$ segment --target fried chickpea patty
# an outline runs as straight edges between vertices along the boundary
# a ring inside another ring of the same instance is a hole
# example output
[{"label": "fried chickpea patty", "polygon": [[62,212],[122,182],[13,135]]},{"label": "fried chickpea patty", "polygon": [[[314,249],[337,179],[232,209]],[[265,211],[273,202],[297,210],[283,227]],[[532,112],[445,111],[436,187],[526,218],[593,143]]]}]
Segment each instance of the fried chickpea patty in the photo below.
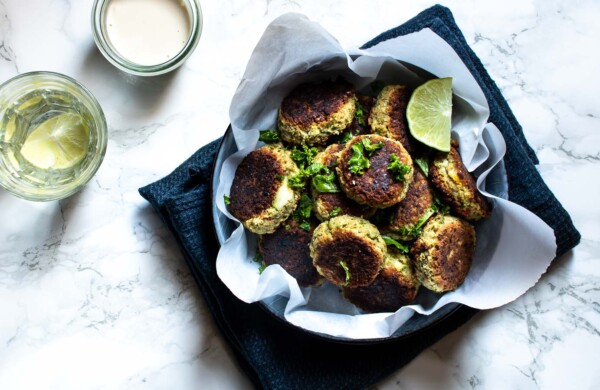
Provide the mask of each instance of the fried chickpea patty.
[{"label": "fried chickpea patty", "polygon": [[261,234],[273,233],[280,223],[286,220],[294,210],[299,199],[299,194],[288,186],[288,176],[294,175],[299,171],[290,154],[281,144],[270,144],[250,152],[242,161],[236,171],[230,191],[231,203],[229,209],[232,214],[241,221],[246,228],[254,233]]},{"label": "fried chickpea patty", "polygon": [[465,279],[470,268],[475,248],[476,241],[475,230],[471,224],[457,217],[437,215],[426,224],[421,235],[412,246],[411,252],[417,277],[423,286],[435,292],[453,291],[462,284]]},{"label": "fried chickpea patty", "polygon": [[260,236],[259,243],[259,250],[262,256],[263,260],[267,265],[278,264],[288,272],[291,276],[295,278],[300,286],[304,287],[321,285],[323,279],[318,273],[312,262],[310,255],[309,245],[313,234],[314,224],[309,231],[302,229],[296,220],[290,219],[279,226],[274,233]]},{"label": "fried chickpea patty", "polygon": [[367,312],[394,312],[403,306],[413,302],[418,292],[419,284],[408,256],[394,249],[388,248],[388,252],[382,269],[374,281],[368,286],[353,288],[343,288],[343,296],[356,306]]},{"label": "fried chickpea patty", "polygon": [[475,221],[490,216],[492,208],[488,200],[478,191],[474,177],[468,171],[463,163],[459,153],[454,147],[451,147],[450,153],[437,153],[435,157],[430,163],[429,171],[432,185],[439,191],[441,197],[450,207],[452,213],[469,221]]},{"label": "fried chickpea patty", "polygon": [[343,81],[325,82],[317,84],[300,84],[285,97],[279,109],[277,123],[282,139],[286,142],[298,145],[303,144],[312,145],[325,143],[333,135],[341,133],[353,120],[356,109],[356,98],[353,85]]},{"label": "fried chickpea patty", "polygon": [[[334,216],[341,215],[352,215],[360,217],[367,218],[374,214],[375,209],[364,205],[360,205],[347,197],[344,192],[327,193],[318,191],[313,185],[311,191],[313,202],[313,209],[317,218],[322,221],[328,220]],[[313,159],[313,163],[319,163],[330,168],[334,173],[337,162],[338,154],[344,146],[343,144],[332,144],[323,151],[318,153]],[[336,177],[336,183],[340,184]]]},{"label": "fried chickpea patty", "polygon": [[431,215],[431,210],[434,203],[434,194],[425,176],[419,168],[414,168],[414,173],[413,180],[404,199],[399,203],[385,211],[391,214],[389,219],[378,226],[380,230],[388,233],[395,238],[402,240],[410,240],[414,239],[417,233],[415,227],[424,219]]},{"label": "fried chickpea patty", "polygon": [[310,245],[310,253],[317,271],[326,279],[335,285],[349,287],[357,287],[370,285],[378,274],[382,266],[384,259],[387,254],[387,247],[375,226],[366,220],[351,216],[338,216],[320,224],[315,230]]},{"label": "fried chickpea patty", "polygon": [[368,121],[369,116],[373,105],[375,101],[374,97],[363,95],[356,95],[357,101],[357,106],[356,113],[351,123],[345,130],[350,132],[354,136],[358,135],[367,134],[371,133],[370,127]]},{"label": "fried chickpea patty", "polygon": [[[361,135],[351,139],[339,154],[336,170],[343,190],[347,196],[360,204],[364,204],[377,208],[386,208],[399,202],[405,197],[413,178],[414,171],[412,158],[400,143],[391,139],[376,135]],[[382,147],[376,150],[369,156],[366,150],[363,157],[368,158],[369,166],[361,173],[353,173],[352,167],[357,154],[353,145],[360,143],[365,144],[366,140],[372,145],[381,143]],[[395,178],[393,172],[388,169],[392,160],[392,154],[396,157],[402,165],[406,166],[407,171],[403,176],[401,181]]]},{"label": "fried chickpea patty", "polygon": [[401,85],[389,85],[384,87],[378,95],[374,105],[371,110],[368,121],[373,133],[399,141],[412,156],[419,151],[419,145],[418,141],[414,140],[410,134],[406,117],[406,108],[411,96],[411,92],[407,86]]}]

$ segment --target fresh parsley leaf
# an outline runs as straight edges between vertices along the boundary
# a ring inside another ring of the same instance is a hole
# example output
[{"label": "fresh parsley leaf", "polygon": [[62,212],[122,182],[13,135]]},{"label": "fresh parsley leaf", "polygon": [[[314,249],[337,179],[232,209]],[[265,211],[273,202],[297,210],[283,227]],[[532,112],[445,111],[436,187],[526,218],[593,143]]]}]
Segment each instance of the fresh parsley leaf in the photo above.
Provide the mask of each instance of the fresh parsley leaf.
[{"label": "fresh parsley leaf", "polygon": [[328,172],[328,168],[324,165],[320,163],[311,163],[306,169],[307,172],[311,177],[316,175],[322,172]]},{"label": "fresh parsley leaf", "polygon": [[375,144],[373,144],[369,138],[363,138],[361,141],[368,156],[371,157],[376,150],[383,148],[383,142],[381,141]]},{"label": "fresh parsley leaf", "polygon": [[288,184],[291,188],[298,189],[302,189],[306,186],[307,179],[312,178],[311,182],[317,191],[331,193],[340,191],[336,183],[335,177],[335,173],[326,166],[320,163],[314,163],[303,169],[300,172],[288,179]]},{"label": "fresh parsley leaf", "polygon": [[393,152],[390,156],[390,161],[387,168],[397,182],[401,182],[405,180],[405,175],[410,172],[411,168],[407,165],[402,163],[399,157]]},{"label": "fresh parsley leaf", "polygon": [[335,193],[340,191],[336,183],[335,177],[336,179],[335,173],[326,166],[322,164],[318,163],[312,163],[307,169],[309,173],[312,177],[312,184],[315,189],[320,192],[325,193]]},{"label": "fresh parsley leaf", "polygon": [[411,238],[415,238],[421,235],[423,227],[430,217],[437,212],[437,208],[435,206],[428,209],[422,217],[414,224],[410,227],[404,227],[400,230],[400,234],[405,237]]},{"label": "fresh parsley leaf", "polygon": [[340,141],[338,142],[343,143],[345,143],[352,139],[355,135],[356,134],[353,134],[351,130],[347,130],[341,134]]},{"label": "fresh parsley leaf", "polygon": [[262,274],[265,269],[266,269],[267,265],[264,261],[262,256],[260,252],[257,252],[254,257],[253,260],[254,262],[259,263],[259,268],[258,270],[259,274]]},{"label": "fresh parsley leaf", "polygon": [[428,177],[429,169],[429,159],[427,155],[424,155],[424,156],[413,160],[416,164],[422,171],[425,176]]},{"label": "fresh parsley leaf", "polygon": [[351,276],[349,269],[343,260],[339,262],[340,265],[343,269],[345,273],[345,281],[344,286],[347,286],[349,283]]},{"label": "fresh parsley leaf", "polygon": [[449,206],[441,201],[438,197],[434,197],[434,202],[432,207],[439,213],[443,215],[447,215],[450,214],[450,210]]},{"label": "fresh parsley leaf", "polygon": [[294,189],[302,189],[305,187],[307,179],[310,177],[309,173],[305,170],[300,170],[300,172],[292,176],[288,179],[288,186]]},{"label": "fresh parsley leaf", "polygon": [[355,117],[357,120],[359,125],[364,126],[366,126],[366,124],[364,108],[357,100],[356,102],[356,106]]},{"label": "fresh parsley leaf", "polygon": [[312,200],[305,194],[303,194],[295,211],[293,212],[292,217],[299,223],[301,228],[305,230],[310,230],[310,218],[312,213],[313,205]]},{"label": "fresh parsley leaf", "polygon": [[230,205],[231,203],[231,198],[229,196],[225,195],[222,197],[224,197],[224,201],[225,205]]},{"label": "fresh parsley leaf", "polygon": [[275,130],[261,130],[259,136],[259,141],[261,141],[267,143],[273,143],[280,142],[281,138],[279,132]]},{"label": "fresh parsley leaf", "polygon": [[341,192],[337,185],[335,179],[335,173],[331,171],[328,175],[321,174],[317,175],[312,178],[312,184],[317,191],[323,193],[334,193]]},{"label": "fresh parsley leaf", "polygon": [[295,145],[292,149],[291,154],[292,158],[296,163],[300,169],[304,169],[311,164],[313,159],[318,152],[317,147],[309,147],[303,144],[302,147],[298,149]]},{"label": "fresh parsley leaf", "polygon": [[265,262],[264,261],[260,263],[258,271],[260,275],[261,274],[262,274],[266,268],[267,266]]},{"label": "fresh parsley leaf", "polygon": [[366,169],[370,168],[370,161],[365,157],[364,152],[364,147],[363,143],[358,142],[353,144],[351,148],[353,152],[352,157],[348,160],[348,165],[350,172],[355,174],[362,175]]},{"label": "fresh parsley leaf", "polygon": [[336,207],[329,213],[329,217],[332,218],[338,216],[340,213],[342,211],[340,207]]},{"label": "fresh parsley leaf", "polygon": [[409,246],[405,244],[399,242],[386,235],[382,235],[382,237],[386,245],[395,247],[396,248],[401,252],[407,254],[405,253],[409,253]]}]

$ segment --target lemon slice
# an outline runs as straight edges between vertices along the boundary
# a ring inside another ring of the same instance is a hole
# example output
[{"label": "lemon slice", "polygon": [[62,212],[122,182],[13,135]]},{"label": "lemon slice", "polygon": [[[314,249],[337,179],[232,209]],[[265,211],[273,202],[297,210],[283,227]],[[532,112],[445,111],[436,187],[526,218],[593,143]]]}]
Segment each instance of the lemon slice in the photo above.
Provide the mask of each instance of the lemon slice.
[{"label": "lemon slice", "polygon": [[20,151],[23,157],[36,167],[43,169],[64,169],[73,167],[83,160],[87,152],[89,145],[89,130],[83,122],[80,115],[73,113],[64,113],[53,117],[45,121],[32,131],[25,141]]},{"label": "lemon slice", "polygon": [[452,78],[431,79],[415,89],[407,106],[407,119],[410,132],[415,139],[435,149],[446,152],[450,151],[451,131],[452,101]]}]

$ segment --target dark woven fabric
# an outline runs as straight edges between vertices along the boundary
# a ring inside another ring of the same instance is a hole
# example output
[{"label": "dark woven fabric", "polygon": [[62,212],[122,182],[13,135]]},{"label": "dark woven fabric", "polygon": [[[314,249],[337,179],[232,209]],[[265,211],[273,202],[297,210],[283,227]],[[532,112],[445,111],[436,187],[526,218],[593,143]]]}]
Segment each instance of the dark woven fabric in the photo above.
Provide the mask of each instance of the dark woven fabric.
[{"label": "dark woven fabric", "polygon": [[[360,389],[375,383],[408,363],[423,350],[470,319],[478,311],[464,306],[443,321],[422,331],[415,337],[373,345],[346,345],[320,340],[279,322],[256,304],[245,304],[233,296],[216,275],[215,262],[218,246],[212,227],[211,177],[213,161],[218,145],[218,140],[203,147],[167,177],[140,189],[140,194],[150,202],[178,240],[189,266],[222,334],[232,347],[242,368],[257,387],[272,389]],[[507,142],[508,152],[505,160],[509,178],[509,195],[511,199],[536,213],[554,229],[558,245],[557,256],[569,250],[579,242],[580,237],[569,216],[544,183],[534,167],[537,159],[525,139],[521,129],[495,84],[489,77],[478,59],[467,45],[449,10],[440,6],[434,6],[402,25],[379,36],[364,46],[372,46],[383,40],[429,27],[453,46],[480,84],[490,104],[491,114],[490,120],[502,131]]]}]

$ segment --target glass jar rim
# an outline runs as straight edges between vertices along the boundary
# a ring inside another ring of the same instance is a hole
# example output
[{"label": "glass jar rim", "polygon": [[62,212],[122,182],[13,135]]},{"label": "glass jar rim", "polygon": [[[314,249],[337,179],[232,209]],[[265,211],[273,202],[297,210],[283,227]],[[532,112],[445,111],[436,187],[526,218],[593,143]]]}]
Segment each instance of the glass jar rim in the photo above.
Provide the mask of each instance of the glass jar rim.
[{"label": "glass jar rim", "polygon": [[[86,167],[78,176],[76,181],[46,188],[44,193],[24,185],[15,177],[6,178],[5,175],[0,175],[0,186],[12,194],[20,198],[32,201],[50,201],[63,199],[76,193],[89,182],[99,169],[105,157],[108,140],[108,129],[105,115],[99,103],[93,94],[83,84],[71,77],[60,73],[49,71],[32,71],[15,76],[0,84],[0,120],[5,114],[5,105],[40,88],[46,88],[59,90],[58,86],[62,85],[66,88],[71,88],[71,93],[75,92],[76,97],[80,99],[92,113],[92,119],[97,127],[96,137],[97,135],[96,152]],[[29,86],[22,84],[34,79],[38,84]]]},{"label": "glass jar rim", "polygon": [[113,65],[124,72],[138,76],[157,76],[171,71],[182,65],[195,49],[198,44],[201,35],[203,24],[203,17],[201,7],[198,0],[183,0],[189,5],[188,9],[190,14],[191,21],[190,26],[190,32],[185,45],[177,54],[167,61],[158,64],[150,65],[142,65],[129,60],[121,55],[111,46],[105,32],[103,20],[108,4],[113,0],[95,0],[92,9],[92,27],[94,39],[98,48],[105,58]]}]

